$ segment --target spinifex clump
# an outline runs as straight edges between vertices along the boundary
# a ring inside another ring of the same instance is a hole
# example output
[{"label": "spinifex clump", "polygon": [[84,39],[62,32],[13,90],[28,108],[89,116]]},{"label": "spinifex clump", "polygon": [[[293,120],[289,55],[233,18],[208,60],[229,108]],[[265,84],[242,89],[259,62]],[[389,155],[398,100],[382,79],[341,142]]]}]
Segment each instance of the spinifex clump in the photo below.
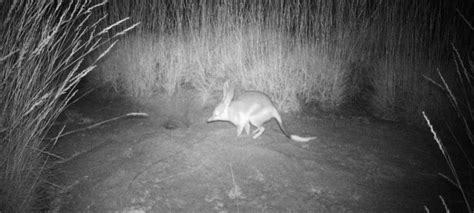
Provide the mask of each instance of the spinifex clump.
[{"label": "spinifex clump", "polygon": [[[82,78],[95,68],[95,63],[85,63],[85,57],[94,51],[99,56],[96,61],[107,53],[117,40],[117,36],[109,35],[108,31],[113,25],[103,28],[103,18],[94,19],[92,15],[107,2],[93,4],[89,1],[54,1],[41,0],[37,1],[0,1],[0,8],[0,80],[0,212],[23,212],[38,211],[43,206],[35,206],[35,202],[42,202],[38,195],[38,187],[44,184],[44,171],[48,155],[48,146],[42,143],[43,139],[53,122],[64,109],[75,93],[75,87]],[[115,35],[124,34],[130,28]],[[126,19],[117,22],[117,24],[123,23]]]}]

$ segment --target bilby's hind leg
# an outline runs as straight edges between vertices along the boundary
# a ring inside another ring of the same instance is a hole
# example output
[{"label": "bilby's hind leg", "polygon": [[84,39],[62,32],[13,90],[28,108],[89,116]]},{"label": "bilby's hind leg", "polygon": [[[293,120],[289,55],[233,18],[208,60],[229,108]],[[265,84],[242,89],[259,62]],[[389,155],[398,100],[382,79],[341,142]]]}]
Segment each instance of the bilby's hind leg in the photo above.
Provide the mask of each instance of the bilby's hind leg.
[{"label": "bilby's hind leg", "polygon": [[261,127],[257,127],[257,129],[256,129],[252,132],[256,135],[253,136],[253,140],[254,139],[258,138],[262,133],[263,135],[263,133],[265,129],[263,126],[259,126]]},{"label": "bilby's hind leg", "polygon": [[263,114],[259,117],[255,117],[250,120],[250,123],[256,127],[258,129],[256,129],[251,133],[256,135],[253,136],[253,139],[255,139],[262,135],[265,129],[263,126],[264,123],[269,120],[268,118],[269,116],[265,114]]}]

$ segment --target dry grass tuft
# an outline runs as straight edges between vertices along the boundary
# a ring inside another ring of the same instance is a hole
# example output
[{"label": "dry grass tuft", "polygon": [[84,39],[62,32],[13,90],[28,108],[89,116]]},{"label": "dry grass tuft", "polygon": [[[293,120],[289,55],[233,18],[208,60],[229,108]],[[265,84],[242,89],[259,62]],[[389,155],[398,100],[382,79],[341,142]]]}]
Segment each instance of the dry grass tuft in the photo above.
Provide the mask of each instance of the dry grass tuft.
[{"label": "dry grass tuft", "polygon": [[[422,114],[432,134],[435,141],[439,147],[451,172],[452,178],[444,174],[439,174],[459,190],[462,196],[467,212],[472,212],[474,193],[472,189],[472,175],[474,171],[474,162],[471,160],[474,159],[474,139],[472,129],[474,122],[474,112],[472,102],[474,95],[474,64],[472,59],[468,59],[468,64],[463,60],[454,45],[452,46],[456,63],[457,83],[461,87],[454,87],[448,83],[445,77],[438,71],[441,83],[438,83],[431,78],[427,78],[428,81],[438,86],[446,94],[457,117],[454,129],[449,123],[444,128],[450,130],[451,135],[447,137],[452,144],[444,144],[424,111]],[[449,209],[443,199],[442,201],[447,213]],[[446,147],[455,147],[450,150]],[[458,130],[454,134],[453,129]],[[456,156],[451,153],[458,153]]]},{"label": "dry grass tuft", "polygon": [[1,126],[0,135],[0,212],[23,212],[38,211],[45,207],[36,203],[40,192],[40,187],[43,183],[50,145],[41,143],[52,123],[65,108],[67,104],[74,96],[76,92],[75,88],[81,79],[95,68],[94,64],[84,64],[85,57],[100,48],[107,49],[100,54],[106,54],[112,38],[105,35],[99,37],[100,25],[104,19],[95,22],[91,15],[104,5],[105,1],[94,5],[89,1],[12,1],[0,2],[0,28],[2,33],[0,39],[0,122]]},{"label": "dry grass tuft", "polygon": [[353,102],[363,105],[380,118],[391,120],[403,120],[421,123],[420,110],[435,111],[443,105],[442,95],[427,82],[421,76],[435,76],[434,69],[445,55],[447,42],[455,39],[454,29],[459,25],[459,20],[449,17],[449,13],[441,9],[448,7],[447,3],[426,0],[418,1],[377,2],[369,1],[310,1],[306,0],[290,1],[234,1],[226,0],[217,2],[180,0],[172,2],[162,1],[136,1],[132,4],[127,1],[119,0],[106,6],[111,15],[106,19],[110,22],[121,16],[130,16],[132,20],[141,22],[138,33],[119,43],[116,51],[107,58],[95,74],[93,82],[108,83],[117,93],[145,98],[157,93],[172,95],[182,87],[191,87],[204,96],[220,88],[224,80],[229,79],[246,89],[256,89],[266,92],[276,103],[280,110],[293,111],[308,103],[326,109],[335,109],[348,102]]}]

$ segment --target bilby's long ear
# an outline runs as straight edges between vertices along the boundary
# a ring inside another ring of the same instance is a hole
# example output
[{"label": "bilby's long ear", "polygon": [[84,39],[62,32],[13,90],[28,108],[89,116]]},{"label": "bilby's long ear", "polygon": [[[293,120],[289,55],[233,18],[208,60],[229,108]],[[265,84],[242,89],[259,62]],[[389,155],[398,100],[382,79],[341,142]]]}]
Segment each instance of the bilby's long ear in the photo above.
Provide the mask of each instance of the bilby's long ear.
[{"label": "bilby's long ear", "polygon": [[224,82],[223,89],[223,101],[224,105],[228,106],[232,100],[234,95],[234,88],[231,84],[230,86],[229,80],[227,80]]}]

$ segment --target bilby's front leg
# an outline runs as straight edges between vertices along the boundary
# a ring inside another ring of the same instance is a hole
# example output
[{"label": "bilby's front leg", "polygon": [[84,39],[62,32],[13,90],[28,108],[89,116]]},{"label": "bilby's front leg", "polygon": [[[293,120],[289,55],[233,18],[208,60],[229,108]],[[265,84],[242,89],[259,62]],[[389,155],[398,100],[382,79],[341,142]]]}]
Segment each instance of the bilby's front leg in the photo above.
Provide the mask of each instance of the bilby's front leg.
[{"label": "bilby's front leg", "polygon": [[237,136],[240,136],[244,128],[244,125],[241,124],[237,126]]},{"label": "bilby's front leg", "polygon": [[250,124],[248,121],[245,125],[245,129],[248,136],[250,133]]}]

